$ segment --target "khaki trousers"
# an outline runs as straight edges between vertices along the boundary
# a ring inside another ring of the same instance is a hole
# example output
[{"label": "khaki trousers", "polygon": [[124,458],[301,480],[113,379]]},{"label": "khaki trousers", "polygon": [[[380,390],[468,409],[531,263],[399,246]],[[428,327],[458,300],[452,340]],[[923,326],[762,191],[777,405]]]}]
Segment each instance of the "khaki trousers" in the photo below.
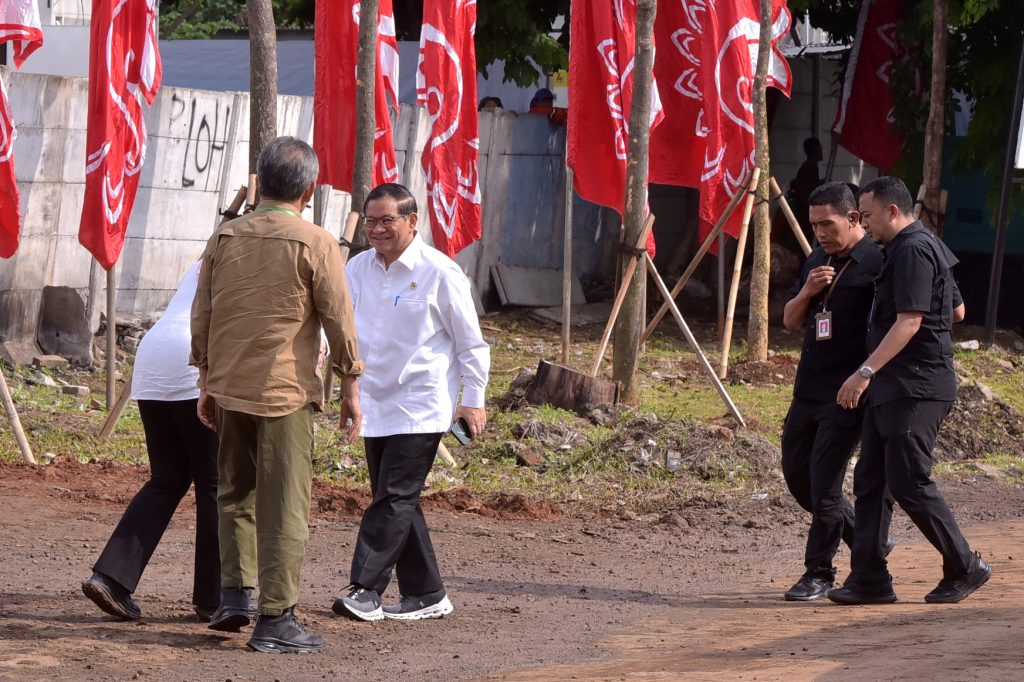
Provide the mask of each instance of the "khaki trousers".
[{"label": "khaki trousers", "polygon": [[222,588],[259,586],[259,613],[271,616],[279,615],[298,601],[300,577],[307,542],[311,493],[313,436],[312,408],[306,407],[282,417],[263,417],[217,408],[220,442],[218,465],[219,538]]}]

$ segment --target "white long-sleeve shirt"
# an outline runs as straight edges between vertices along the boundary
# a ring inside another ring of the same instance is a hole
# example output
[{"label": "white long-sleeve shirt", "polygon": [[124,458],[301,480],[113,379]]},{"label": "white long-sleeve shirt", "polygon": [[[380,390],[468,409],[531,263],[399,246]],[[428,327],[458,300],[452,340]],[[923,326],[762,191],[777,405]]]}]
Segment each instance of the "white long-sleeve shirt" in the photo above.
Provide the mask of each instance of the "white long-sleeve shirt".
[{"label": "white long-sleeve shirt", "polygon": [[365,362],[365,372],[358,380],[364,420],[361,434],[366,437],[443,432],[450,427],[456,404],[477,408],[484,407],[490,360],[489,345],[483,340],[467,277],[449,257],[428,246],[416,235],[400,257],[385,270],[383,258],[373,249],[356,255],[345,267],[355,311],[356,331],[361,359]]}]

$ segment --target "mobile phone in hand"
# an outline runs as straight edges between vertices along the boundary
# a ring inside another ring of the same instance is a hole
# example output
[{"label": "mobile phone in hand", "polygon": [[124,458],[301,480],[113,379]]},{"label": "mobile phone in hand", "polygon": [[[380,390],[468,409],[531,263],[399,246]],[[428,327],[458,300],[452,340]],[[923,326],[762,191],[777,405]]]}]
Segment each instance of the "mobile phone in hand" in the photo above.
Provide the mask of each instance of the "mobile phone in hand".
[{"label": "mobile phone in hand", "polygon": [[465,445],[469,444],[472,439],[471,433],[467,423],[461,416],[452,425],[449,432],[453,435],[460,444]]}]

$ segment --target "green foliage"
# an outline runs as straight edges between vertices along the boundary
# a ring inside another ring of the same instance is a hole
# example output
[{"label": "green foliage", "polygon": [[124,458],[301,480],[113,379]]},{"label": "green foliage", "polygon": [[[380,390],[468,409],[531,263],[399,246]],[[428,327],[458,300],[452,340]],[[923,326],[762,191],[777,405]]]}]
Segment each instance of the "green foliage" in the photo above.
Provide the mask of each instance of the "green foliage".
[{"label": "green foliage", "polygon": [[568,22],[569,0],[489,0],[478,4],[478,19],[475,44],[476,44],[478,70],[483,74],[494,61],[505,60],[504,80],[525,87],[538,84],[540,73],[551,73],[568,65],[568,30],[563,31],[561,40],[551,36],[552,26],[562,16]]},{"label": "green foliage", "polygon": [[[160,5],[160,30],[162,39],[207,39],[220,32],[240,31],[245,29],[247,21],[245,0],[161,0]],[[313,24],[314,0],[272,0],[275,22],[278,28],[311,28]]]}]

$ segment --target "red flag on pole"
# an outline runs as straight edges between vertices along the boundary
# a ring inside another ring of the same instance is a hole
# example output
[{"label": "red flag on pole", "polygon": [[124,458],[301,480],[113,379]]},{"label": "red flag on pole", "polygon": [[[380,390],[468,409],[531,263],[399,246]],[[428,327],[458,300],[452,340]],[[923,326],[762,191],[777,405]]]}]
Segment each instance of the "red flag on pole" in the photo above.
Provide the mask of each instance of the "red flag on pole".
[{"label": "red flag on pole", "polygon": [[428,208],[435,247],[452,257],[481,236],[481,199],[478,170],[479,143],[476,101],[476,62],[474,40],[477,8],[475,0],[424,0],[423,24],[421,31],[417,77],[417,103],[427,108],[431,131],[421,161],[426,177]]},{"label": "red flag on pole", "polygon": [[[20,227],[20,193],[17,186],[13,162],[13,143],[17,136],[7,91],[2,78],[0,78],[0,257],[9,259],[17,250]],[[15,64],[19,68],[28,56],[43,43],[38,10],[35,0],[0,0],[0,49],[6,41],[12,42]]]},{"label": "red flag on pole", "polygon": [[854,42],[847,67],[838,111],[832,129],[841,145],[866,162],[888,173],[900,159],[904,137],[895,127],[893,115],[894,100],[890,80],[894,67],[906,55],[898,31],[906,10],[903,0],[876,0],[862,3]]},{"label": "red flag on pole", "polygon": [[[320,161],[320,175],[317,181],[351,193],[355,152],[356,113],[355,108],[360,2],[333,0],[329,2],[317,2],[315,10],[315,76],[313,145]],[[377,57],[375,84],[375,120],[372,185],[397,181],[399,176],[393,140],[387,94],[391,93],[393,105],[397,108],[398,56],[392,0],[380,0],[378,22]]]},{"label": "red flag on pole", "polygon": [[[567,164],[575,172],[575,189],[580,196],[591,202],[610,207],[623,214],[625,203],[626,162],[628,150],[630,112],[635,59],[636,0],[603,0],[599,1],[573,0],[571,8],[569,78],[569,113],[567,137]],[[650,125],[653,131],[664,118],[657,83],[652,85]],[[653,254],[653,233],[648,241],[648,251]]]},{"label": "red flag on pole", "polygon": [[[700,233],[703,239],[754,166],[753,81],[759,42],[759,5],[751,0],[724,0],[712,3],[702,0],[683,0],[660,8],[654,32],[660,48],[654,71],[666,100],[666,120],[651,137],[651,181],[701,188]],[[783,0],[773,0],[772,47],[768,84],[790,96],[792,75],[776,43],[789,31],[791,18]],[[737,211],[725,226],[726,233],[736,236],[740,229],[741,216]]]},{"label": "red flag on pole", "polygon": [[162,72],[156,34],[157,0],[94,0],[91,21],[88,117],[85,195],[78,239],[95,257],[106,270],[112,268],[121,253],[146,151],[146,130],[142,107],[152,103],[160,84]]}]

